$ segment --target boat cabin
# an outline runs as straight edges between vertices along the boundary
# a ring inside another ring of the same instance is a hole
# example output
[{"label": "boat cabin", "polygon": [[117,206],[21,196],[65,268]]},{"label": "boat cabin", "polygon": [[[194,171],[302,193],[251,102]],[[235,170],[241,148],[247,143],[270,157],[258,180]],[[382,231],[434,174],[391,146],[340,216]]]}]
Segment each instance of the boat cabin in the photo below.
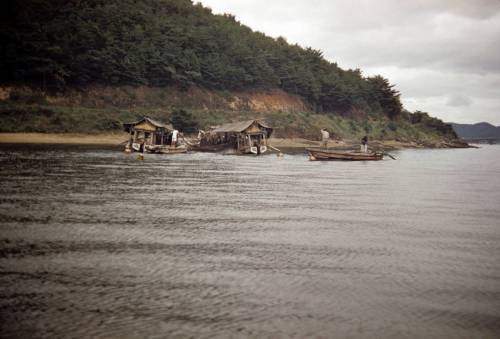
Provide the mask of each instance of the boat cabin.
[{"label": "boat cabin", "polygon": [[123,124],[125,132],[129,133],[129,140],[126,146],[126,151],[135,151],[142,152],[146,151],[152,153],[177,153],[183,149],[185,150],[185,145],[179,145],[177,141],[173,146],[172,139],[174,129],[172,125],[162,123],[147,117],[145,117],[140,120],[135,122]]},{"label": "boat cabin", "polygon": [[200,140],[200,149],[208,151],[228,151],[231,153],[248,154],[252,153],[257,155],[267,151],[268,140],[274,129],[259,120],[246,120],[248,121],[237,122],[225,124],[214,128],[210,131],[202,136]]}]

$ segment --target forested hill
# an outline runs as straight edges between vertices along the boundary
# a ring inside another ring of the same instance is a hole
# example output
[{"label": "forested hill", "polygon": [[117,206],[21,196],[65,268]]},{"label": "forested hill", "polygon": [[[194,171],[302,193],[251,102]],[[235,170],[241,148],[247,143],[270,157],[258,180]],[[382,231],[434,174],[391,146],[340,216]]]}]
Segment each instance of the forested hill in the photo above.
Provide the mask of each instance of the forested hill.
[{"label": "forested hill", "polygon": [[3,0],[0,27],[1,60],[0,77],[2,84],[20,84],[60,90],[69,87],[83,87],[94,84],[117,86],[126,85],[142,85],[158,87],[174,85],[182,89],[195,85],[214,90],[262,90],[278,88],[305,99],[314,111],[349,114],[352,110],[385,115],[392,119],[401,114],[402,108],[398,93],[388,81],[381,76],[363,77],[359,70],[343,70],[323,57],[320,51],[289,44],[284,38],[274,39],[241,24],[232,15],[213,15],[211,10],[188,0]]}]

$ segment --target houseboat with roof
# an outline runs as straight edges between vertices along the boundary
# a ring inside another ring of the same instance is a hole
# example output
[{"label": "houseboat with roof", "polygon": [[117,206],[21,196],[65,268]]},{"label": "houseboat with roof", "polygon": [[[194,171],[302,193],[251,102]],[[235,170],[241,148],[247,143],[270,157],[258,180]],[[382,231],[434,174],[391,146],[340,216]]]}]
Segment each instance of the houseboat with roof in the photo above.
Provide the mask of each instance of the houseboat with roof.
[{"label": "houseboat with roof", "polygon": [[134,151],[141,152],[169,154],[176,153],[183,153],[187,152],[187,147],[179,137],[178,132],[169,124],[165,124],[147,117],[144,117],[140,120],[135,122],[123,124],[124,129],[129,135],[129,139],[124,150],[128,152]]},{"label": "houseboat with roof", "polygon": [[260,120],[246,120],[248,121],[235,122],[222,125],[214,128],[207,132],[200,135],[198,144],[192,146],[193,150],[212,152],[222,152],[228,154],[254,154],[259,155],[264,153],[269,149],[268,141],[274,129]]}]

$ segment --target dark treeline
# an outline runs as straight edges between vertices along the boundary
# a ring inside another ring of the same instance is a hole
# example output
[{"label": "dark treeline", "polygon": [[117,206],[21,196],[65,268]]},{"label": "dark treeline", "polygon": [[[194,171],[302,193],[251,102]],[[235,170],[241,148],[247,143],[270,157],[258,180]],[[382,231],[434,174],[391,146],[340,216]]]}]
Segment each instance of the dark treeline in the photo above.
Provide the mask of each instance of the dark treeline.
[{"label": "dark treeline", "polygon": [[352,109],[373,113],[383,113],[392,118],[398,116],[402,109],[398,93],[388,81],[380,76],[364,78],[359,70],[344,70],[324,59],[320,51],[289,44],[282,38],[274,39],[241,24],[231,15],[213,15],[211,10],[188,0],[8,0],[3,2],[0,27],[1,56],[0,73],[2,82],[29,84],[46,88],[62,89],[66,86],[83,86],[95,83],[110,85],[139,85],[158,86],[175,85],[181,88],[197,85],[218,90],[242,90],[280,88],[289,93],[300,95],[318,112],[347,112]]}]

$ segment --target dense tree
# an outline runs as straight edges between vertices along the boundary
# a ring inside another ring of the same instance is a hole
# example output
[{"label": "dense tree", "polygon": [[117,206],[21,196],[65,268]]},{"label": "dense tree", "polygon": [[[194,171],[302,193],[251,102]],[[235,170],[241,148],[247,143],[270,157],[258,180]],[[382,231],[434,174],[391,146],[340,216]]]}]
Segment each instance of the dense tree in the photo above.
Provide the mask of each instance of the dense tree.
[{"label": "dense tree", "polygon": [[196,120],[192,114],[182,109],[174,110],[170,119],[171,124],[172,123],[173,127],[183,132],[188,133],[192,133],[197,131],[198,127]]},{"label": "dense tree", "polygon": [[400,101],[400,93],[392,87],[395,87],[389,83],[389,81],[381,76],[377,76],[366,79],[371,87],[369,93],[374,101],[379,103],[382,109],[388,116],[392,118],[400,115],[402,111],[402,105]]},{"label": "dense tree", "polygon": [[381,77],[364,78],[359,70],[342,70],[335,64],[324,59],[320,51],[289,44],[283,38],[273,39],[242,25],[231,15],[213,15],[211,10],[188,0],[4,0],[0,28],[1,59],[0,80],[4,83],[18,82],[48,88],[59,88],[97,83],[115,85],[123,84],[160,86],[175,85],[184,88],[194,84],[213,89],[230,90],[280,88],[290,93],[302,96],[320,112],[346,112],[354,108],[370,111],[382,111],[392,118],[402,113],[399,94],[387,80]]},{"label": "dense tree", "polygon": [[411,124],[418,124],[426,127],[427,128],[432,129],[452,139],[459,138],[453,129],[452,124],[445,123],[441,120],[435,117],[431,117],[428,113],[417,110],[413,113],[406,112],[408,119]]}]

